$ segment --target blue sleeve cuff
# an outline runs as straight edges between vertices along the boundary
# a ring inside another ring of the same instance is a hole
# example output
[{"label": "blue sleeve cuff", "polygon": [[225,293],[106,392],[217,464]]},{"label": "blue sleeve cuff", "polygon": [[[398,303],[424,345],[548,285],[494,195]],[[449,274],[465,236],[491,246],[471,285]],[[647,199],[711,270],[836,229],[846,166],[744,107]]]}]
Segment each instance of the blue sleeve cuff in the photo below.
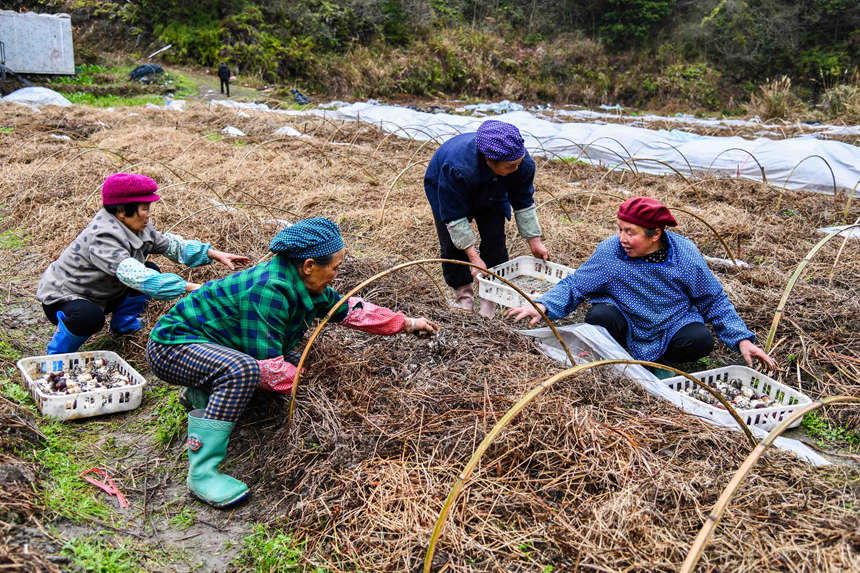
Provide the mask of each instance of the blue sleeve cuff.
[{"label": "blue sleeve cuff", "polygon": [[211,247],[211,244],[195,240],[185,240],[181,236],[170,233],[164,233],[164,236],[168,239],[169,243],[165,256],[175,262],[191,267],[201,266],[212,262],[208,255],[208,251]]},{"label": "blue sleeve cuff", "polygon": [[186,291],[186,281],[174,273],[158,273],[157,275],[147,278],[144,282],[142,292],[157,300],[170,300],[182,296]]}]

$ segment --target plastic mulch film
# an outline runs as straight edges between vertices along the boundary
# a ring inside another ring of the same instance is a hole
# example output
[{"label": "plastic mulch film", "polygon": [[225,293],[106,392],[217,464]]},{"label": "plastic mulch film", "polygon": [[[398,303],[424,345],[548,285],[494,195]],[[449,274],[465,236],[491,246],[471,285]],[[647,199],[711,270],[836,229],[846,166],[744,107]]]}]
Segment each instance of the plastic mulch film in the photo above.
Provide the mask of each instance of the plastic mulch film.
[{"label": "plastic mulch film", "polygon": [[[615,341],[603,327],[583,323],[558,327],[557,328],[578,364],[611,359],[632,359],[628,352]],[[740,432],[735,422],[726,424],[712,418],[706,407],[684,397],[667,386],[643,366],[619,364],[612,367],[622,375],[634,381],[650,394],[668,400],[681,410],[714,424]],[[538,349],[545,355],[568,367],[572,366],[569,361],[565,352],[549,327],[529,330],[517,330],[518,333],[535,339]],[[829,461],[801,442],[790,438],[779,437],[773,443],[774,447],[793,452],[802,459],[815,466],[831,465]],[[761,428],[749,427],[757,439],[762,440],[769,434]]]}]

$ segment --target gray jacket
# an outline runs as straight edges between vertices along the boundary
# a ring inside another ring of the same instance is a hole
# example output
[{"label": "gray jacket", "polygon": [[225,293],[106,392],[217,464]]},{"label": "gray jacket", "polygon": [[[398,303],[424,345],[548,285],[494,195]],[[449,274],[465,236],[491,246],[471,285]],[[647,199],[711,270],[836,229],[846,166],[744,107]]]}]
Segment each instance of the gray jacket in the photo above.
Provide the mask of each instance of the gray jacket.
[{"label": "gray jacket", "polygon": [[150,224],[140,233],[135,233],[113,215],[102,208],[84,229],[55,261],[51,263],[41,277],[36,296],[41,303],[47,305],[75,299],[85,299],[105,308],[108,302],[122,295],[127,287],[116,278],[117,267],[122,260],[132,257],[143,263],[149,254],[164,254],[169,246],[169,239]]}]

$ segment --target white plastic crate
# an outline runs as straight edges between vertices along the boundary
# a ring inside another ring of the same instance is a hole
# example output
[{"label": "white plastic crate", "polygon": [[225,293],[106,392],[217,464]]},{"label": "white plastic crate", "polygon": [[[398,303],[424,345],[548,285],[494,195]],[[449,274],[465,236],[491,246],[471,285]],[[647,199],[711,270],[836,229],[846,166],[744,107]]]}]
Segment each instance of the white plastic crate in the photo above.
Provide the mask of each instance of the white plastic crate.
[{"label": "white plastic crate", "polygon": [[[807,404],[811,403],[811,399],[802,393],[746,366],[734,365],[725,367],[692,373],[693,377],[705,383],[716,384],[717,380],[726,383],[735,378],[740,379],[745,387],[750,387],[760,394],[767,394],[774,404],[765,407],[750,409],[736,409],[737,413],[748,426],[771,430],[797,410]],[[691,402],[699,408],[707,408],[711,416],[727,424],[737,424],[733,417],[723,408],[708,404],[687,395],[681,395],[682,400]],[[670,389],[677,391],[695,389],[696,385],[685,377],[677,376],[662,380]],[[801,423],[800,418],[789,427],[795,427]]]},{"label": "white plastic crate", "polygon": [[[31,395],[44,416],[65,420],[76,419],[132,410],[140,405],[146,379],[117,354],[110,351],[89,351],[81,352],[22,358],[17,363],[17,367],[24,377]],[[94,359],[99,359],[117,364],[118,371],[129,378],[130,385],[115,388],[95,390],[73,394],[49,394],[43,392],[35,381],[46,373],[67,370],[76,366],[87,367]]]},{"label": "white plastic crate", "polygon": [[[556,263],[529,256],[520,256],[488,269],[515,284],[534,299],[548,291],[557,283],[575,271],[575,269]],[[478,276],[478,297],[495,302],[503,306],[513,308],[525,305],[528,302],[511,287],[492,276]],[[536,278],[539,282],[537,286],[546,288],[533,288],[529,285],[521,284],[526,282],[533,283]]]}]

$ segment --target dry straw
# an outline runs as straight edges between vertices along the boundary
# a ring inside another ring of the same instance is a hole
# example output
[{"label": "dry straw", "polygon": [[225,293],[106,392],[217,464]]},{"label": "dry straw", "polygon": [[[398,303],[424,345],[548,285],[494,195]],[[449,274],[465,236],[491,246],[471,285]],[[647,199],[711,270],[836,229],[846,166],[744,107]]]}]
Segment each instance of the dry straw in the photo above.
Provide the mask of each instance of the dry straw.
[{"label": "dry straw", "polygon": [[[324,215],[338,222],[347,241],[347,258],[335,286],[342,293],[401,262],[438,257],[438,241],[419,177],[401,176],[380,226],[380,207],[391,181],[409,163],[428,160],[438,144],[388,135],[368,124],[250,112],[245,119],[229,111],[192,104],[184,114],[148,109],[94,110],[77,106],[34,114],[27,108],[0,103],[4,125],[15,132],[0,134],[0,188],[3,194],[0,259],[7,272],[0,285],[0,334],[24,354],[36,354],[52,332],[33,296],[41,272],[89,221],[96,204],[93,193],[108,174],[134,163],[164,191],[152,214],[156,225],[261,260],[280,224],[260,204],[294,219]],[[439,322],[443,334],[432,339],[374,337],[344,329],[323,328],[306,355],[301,397],[287,427],[287,404],[265,393],[255,397],[231,438],[231,471],[254,490],[247,512],[270,527],[285,528],[305,542],[307,565],[339,570],[400,571],[420,569],[442,503],[475,448],[519,398],[561,369],[505,324],[440,306],[438,264],[403,269],[376,280],[360,292],[371,301]],[[561,570],[602,571],[677,571],[703,521],[750,448],[733,432],[707,424],[646,393],[616,373],[593,368],[542,393],[498,435],[452,509],[432,566],[452,572]],[[815,228],[860,217],[858,202],[793,190],[780,191],[795,216],[773,210],[773,197],[760,183],[731,177],[692,179],[703,198],[682,179],[637,173],[637,162],[610,178],[603,167],[573,162],[543,161],[535,174],[537,191],[559,199],[540,208],[544,240],[554,260],[576,268],[598,243],[615,232],[613,214],[622,196],[647,195],[696,212],[753,266],[715,273],[750,328],[763,336],[800,256],[821,240]],[[733,523],[710,541],[698,567],[709,570],[858,570],[857,469],[845,465],[813,469],[786,452],[770,449],[751,471],[726,515]],[[776,377],[815,398],[860,394],[860,257],[852,241],[844,245],[836,273],[829,279],[841,242],[830,241],[807,263],[788,300],[791,330],[770,350],[782,367]],[[689,216],[679,232],[695,241],[705,255],[722,256],[725,248],[705,222]],[[227,272],[217,265],[188,269],[159,258],[162,269],[196,283],[219,278]],[[146,331],[119,342],[122,354],[145,370]],[[821,416],[850,430],[860,428],[858,412],[835,404]],[[114,471],[145,484],[149,466],[118,459]],[[250,135],[244,138],[194,142],[218,133],[228,122]],[[269,141],[285,121],[307,137]],[[153,325],[172,303],[154,301],[145,315]],[[738,356],[719,344],[711,358],[719,363],[737,362]],[[172,501],[164,490],[147,498],[152,513]],[[529,253],[510,225],[510,255]],[[209,209],[214,199],[236,211]],[[788,136],[801,133],[796,126],[779,126]],[[52,139],[50,132],[69,134],[71,141]],[[179,460],[178,444],[163,456]],[[90,151],[63,165],[89,147],[116,151]],[[372,177],[354,165],[363,162]],[[746,127],[732,134],[753,135]]]}]

